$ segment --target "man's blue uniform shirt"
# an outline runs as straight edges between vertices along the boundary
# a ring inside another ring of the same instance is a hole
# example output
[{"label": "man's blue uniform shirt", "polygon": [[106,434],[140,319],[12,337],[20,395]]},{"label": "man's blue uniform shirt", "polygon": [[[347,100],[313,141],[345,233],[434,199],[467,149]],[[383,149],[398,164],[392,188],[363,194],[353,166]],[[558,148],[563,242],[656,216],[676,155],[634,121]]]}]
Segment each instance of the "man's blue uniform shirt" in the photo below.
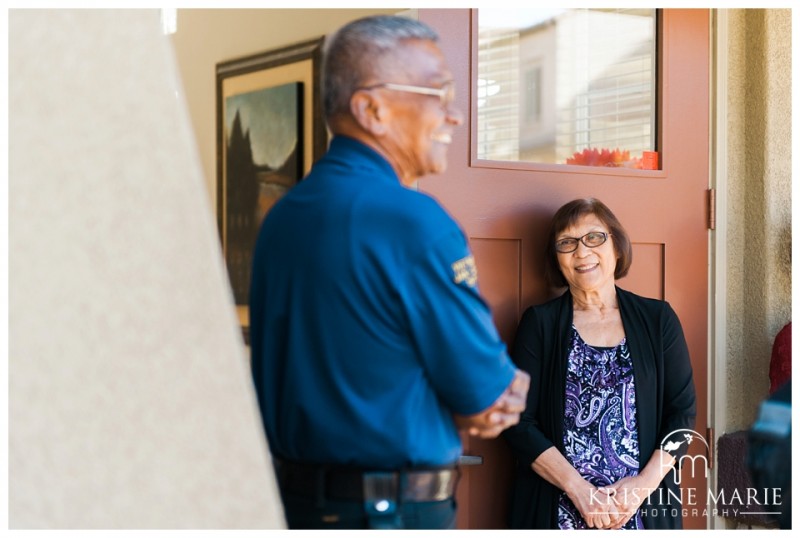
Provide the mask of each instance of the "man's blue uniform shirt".
[{"label": "man's blue uniform shirt", "polygon": [[252,368],[260,408],[271,451],[280,458],[306,462],[348,464],[381,469],[454,463],[462,451],[460,439],[451,414],[470,415],[484,410],[496,400],[513,379],[514,367],[495,329],[489,309],[477,292],[475,264],[461,229],[431,196],[403,187],[389,163],[375,151],[352,139],[337,136],[311,173],[273,207],[262,226],[255,250],[250,301]]}]

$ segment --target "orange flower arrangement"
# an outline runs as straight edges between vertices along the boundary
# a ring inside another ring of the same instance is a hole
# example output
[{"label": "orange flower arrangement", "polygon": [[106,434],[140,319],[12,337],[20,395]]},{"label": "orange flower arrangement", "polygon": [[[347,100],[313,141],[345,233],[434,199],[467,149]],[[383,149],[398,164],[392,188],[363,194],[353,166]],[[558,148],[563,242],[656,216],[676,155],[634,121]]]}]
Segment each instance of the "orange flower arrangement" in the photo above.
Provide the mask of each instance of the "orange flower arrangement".
[{"label": "orange flower arrangement", "polygon": [[566,163],[575,165],[590,166],[624,167],[641,169],[641,159],[635,158],[631,159],[629,150],[622,151],[617,148],[613,150],[605,149],[599,150],[596,148],[587,148],[580,152],[575,152],[571,158],[567,158]]}]

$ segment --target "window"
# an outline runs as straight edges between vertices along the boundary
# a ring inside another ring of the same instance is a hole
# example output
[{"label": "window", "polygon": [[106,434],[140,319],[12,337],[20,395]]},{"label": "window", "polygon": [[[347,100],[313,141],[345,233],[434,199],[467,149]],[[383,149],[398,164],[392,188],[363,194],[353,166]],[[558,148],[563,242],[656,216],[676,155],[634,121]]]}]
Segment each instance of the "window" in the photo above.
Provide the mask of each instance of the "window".
[{"label": "window", "polygon": [[478,14],[479,38],[477,109],[478,159],[649,168],[655,144],[656,64],[656,10],[647,9],[479,9]]}]

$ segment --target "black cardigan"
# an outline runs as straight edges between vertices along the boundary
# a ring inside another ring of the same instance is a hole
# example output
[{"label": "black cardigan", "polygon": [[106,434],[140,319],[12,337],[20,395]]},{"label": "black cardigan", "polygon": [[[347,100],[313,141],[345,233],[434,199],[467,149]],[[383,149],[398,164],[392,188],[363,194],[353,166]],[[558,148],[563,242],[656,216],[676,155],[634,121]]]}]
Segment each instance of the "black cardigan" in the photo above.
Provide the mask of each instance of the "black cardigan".
[{"label": "black cardigan", "polygon": [[[557,503],[561,491],[534,472],[531,467],[533,461],[549,447],[554,446],[564,455],[563,426],[566,373],[573,316],[572,294],[568,290],[563,295],[544,304],[528,308],[520,321],[511,356],[517,365],[532,375],[526,410],[518,424],[503,433],[517,460],[514,489],[512,494],[510,520],[510,528],[533,529],[557,529]],[[688,350],[679,320],[670,305],[663,301],[641,297],[617,287],[618,305],[633,365],[637,412],[640,469],[644,467],[665,436],[681,428],[692,429],[695,421],[695,392]],[[679,494],[670,470],[658,489],[669,488],[675,495],[657,491],[642,505],[644,526],[649,529],[682,528],[681,506],[675,499]],[[672,517],[673,508],[677,508],[678,517]]]}]

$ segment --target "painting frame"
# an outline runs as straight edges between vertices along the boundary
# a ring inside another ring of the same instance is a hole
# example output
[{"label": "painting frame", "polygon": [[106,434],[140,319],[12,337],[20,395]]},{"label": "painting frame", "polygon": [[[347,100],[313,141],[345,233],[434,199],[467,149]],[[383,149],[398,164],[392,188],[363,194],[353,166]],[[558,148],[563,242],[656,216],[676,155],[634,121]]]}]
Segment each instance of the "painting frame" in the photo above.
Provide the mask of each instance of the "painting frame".
[{"label": "painting frame", "polygon": [[[296,118],[287,120],[289,124],[296,119],[296,143],[291,158],[287,158],[287,172],[284,178],[292,174],[294,183],[307,174],[313,163],[326,151],[328,136],[323,117],[320,93],[323,36],[279,48],[216,63],[216,142],[217,148],[216,209],[218,230],[240,322],[247,338],[249,323],[246,298],[243,290],[249,286],[249,258],[239,256],[243,244],[254,245],[253,229],[261,225],[257,214],[252,222],[245,225],[247,237],[243,237],[238,225],[230,225],[238,207],[231,204],[241,203],[241,198],[251,199],[252,191],[240,192],[240,180],[234,161],[241,158],[241,151],[232,150],[229,156],[229,144],[236,141],[235,133],[239,130],[240,146],[243,132],[247,146],[252,147],[258,143],[249,138],[256,133],[251,123],[258,120],[254,111],[246,118],[246,111],[242,111],[241,124],[233,126],[232,103],[244,100],[271,100],[282,94],[284,100],[297,97]],[[236,249],[236,271],[232,269],[232,244]],[[288,190],[292,181],[278,181]],[[247,189],[253,189],[251,180],[247,179]],[[255,163],[263,169],[269,169],[266,165]],[[258,194],[255,204],[262,203]],[[256,162],[255,151],[250,161]],[[237,107],[235,122],[239,120]],[[292,135],[291,131],[281,142]]]}]

